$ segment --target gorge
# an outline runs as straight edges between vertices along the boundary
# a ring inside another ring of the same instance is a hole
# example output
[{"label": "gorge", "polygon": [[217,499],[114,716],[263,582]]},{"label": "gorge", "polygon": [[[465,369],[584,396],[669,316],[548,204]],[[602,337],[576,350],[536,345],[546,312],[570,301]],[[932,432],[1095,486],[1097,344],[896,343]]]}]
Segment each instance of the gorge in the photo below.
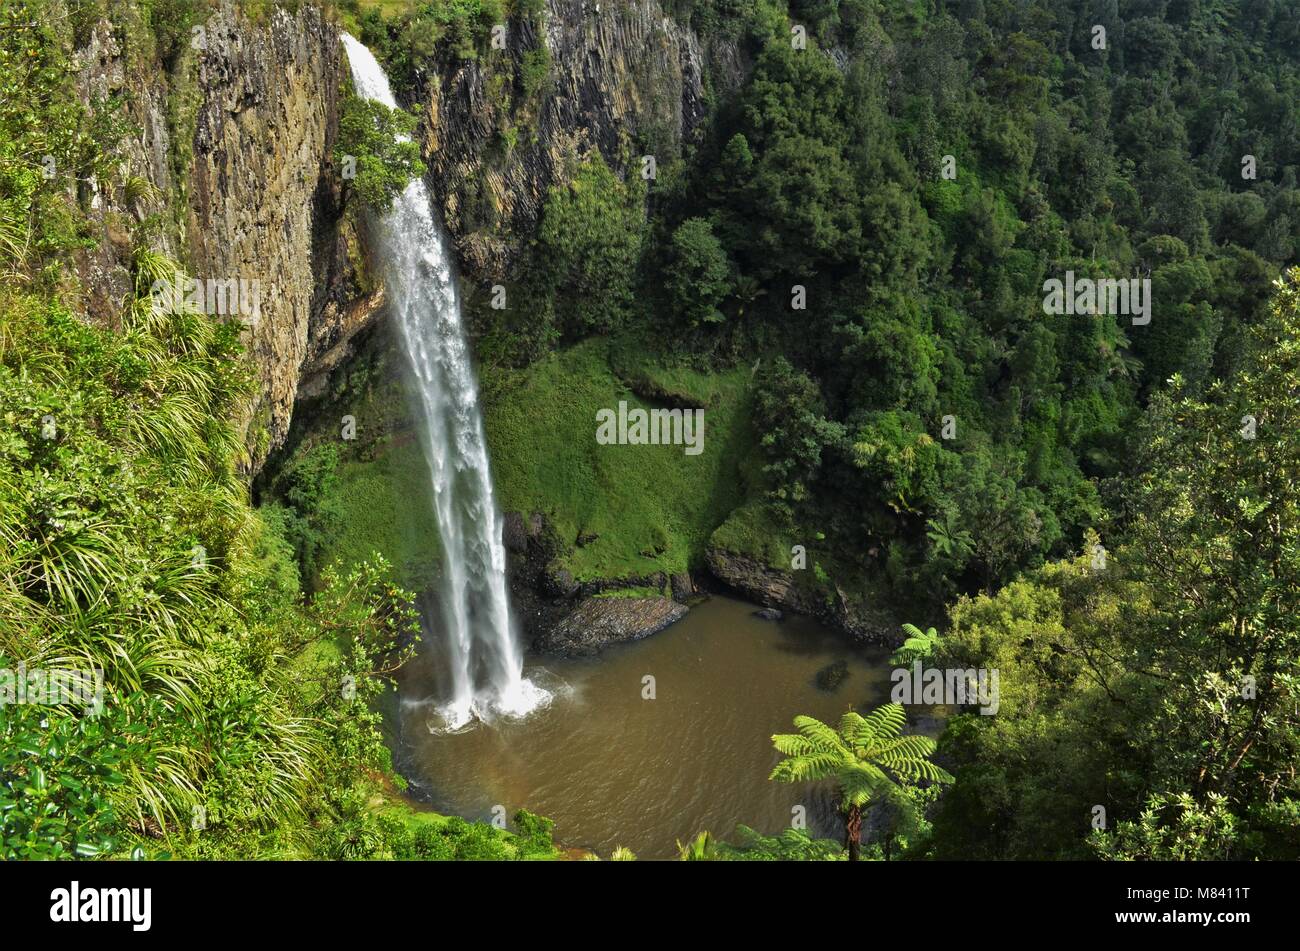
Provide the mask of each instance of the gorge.
[{"label": "gorge", "polygon": [[[1300,9],[1285,0],[614,0],[9,0],[0,6],[0,669],[102,686],[102,704],[0,702],[0,858],[625,859],[1295,859],[1300,455],[1295,396],[1300,378]],[[1058,279],[1084,287],[1141,289],[1104,307],[1044,306]]]}]

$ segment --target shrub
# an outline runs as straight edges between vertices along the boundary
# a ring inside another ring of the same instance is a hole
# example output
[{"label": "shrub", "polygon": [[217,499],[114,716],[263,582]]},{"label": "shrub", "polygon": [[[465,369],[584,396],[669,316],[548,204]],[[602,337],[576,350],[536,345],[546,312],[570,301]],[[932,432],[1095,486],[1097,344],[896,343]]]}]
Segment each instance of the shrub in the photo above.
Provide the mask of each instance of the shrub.
[{"label": "shrub", "polygon": [[582,164],[568,186],[554,186],[546,202],[538,240],[543,277],[554,296],[563,331],[572,337],[609,332],[623,323],[633,308],[635,276],[644,237],[643,188],[638,178],[624,183],[610,170],[598,152],[593,152]]},{"label": "shrub", "polygon": [[[423,175],[425,171],[418,147],[410,138],[417,126],[414,115],[350,93],[343,98],[339,119],[339,136],[334,157],[350,186],[366,205],[381,211],[386,210],[412,179]],[[350,170],[354,177],[347,178]]]}]

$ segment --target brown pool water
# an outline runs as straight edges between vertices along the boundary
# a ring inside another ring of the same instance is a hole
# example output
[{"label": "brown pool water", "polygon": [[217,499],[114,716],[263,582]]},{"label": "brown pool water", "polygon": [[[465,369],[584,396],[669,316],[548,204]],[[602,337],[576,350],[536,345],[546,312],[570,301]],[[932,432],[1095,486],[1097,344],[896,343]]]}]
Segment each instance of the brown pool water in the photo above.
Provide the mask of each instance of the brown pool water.
[{"label": "brown pool water", "polygon": [[[766,778],[778,758],[770,743],[771,733],[792,731],[792,717],[805,713],[833,723],[851,705],[861,710],[889,700],[887,650],[861,648],[804,617],[770,622],[755,617],[753,604],[715,595],[671,628],[639,642],[611,647],[592,658],[531,658],[525,674],[558,692],[550,706],[521,721],[500,721],[451,735],[430,733],[427,701],[439,682],[437,652],[431,649],[406,668],[400,686],[402,702],[393,722],[398,767],[411,782],[411,793],[437,810],[488,821],[498,805],[510,816],[521,807],[555,820],[555,840],[564,846],[592,848],[604,857],[621,844],[643,858],[676,858],[677,846],[704,830],[730,840],[738,823],[775,835],[791,824],[794,807],[804,806],[812,834],[835,838],[843,836],[830,789],[772,783]],[[849,671],[836,690],[819,688],[817,673],[840,660]],[[653,677],[654,699],[646,699],[646,676]]]}]

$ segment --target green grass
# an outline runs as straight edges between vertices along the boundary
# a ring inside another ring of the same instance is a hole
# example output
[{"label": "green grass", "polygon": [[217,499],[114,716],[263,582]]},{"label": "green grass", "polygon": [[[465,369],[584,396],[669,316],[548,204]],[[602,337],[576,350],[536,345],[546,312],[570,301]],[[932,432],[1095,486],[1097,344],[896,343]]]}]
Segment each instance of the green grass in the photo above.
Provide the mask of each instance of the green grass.
[{"label": "green grass", "polygon": [[411,11],[416,5],[410,0],[359,0],[358,6],[363,12],[372,9],[377,9],[387,18]]},{"label": "green grass", "polygon": [[[760,501],[754,501],[734,509],[729,518],[712,534],[711,543],[726,550],[748,554],[760,559],[768,566],[788,571],[791,567],[791,548],[796,542],[791,536],[793,530],[782,525],[773,515],[770,508]],[[801,542],[808,549],[810,539]]]},{"label": "green grass", "polygon": [[394,819],[413,832],[422,826],[431,826],[439,829],[445,827],[449,817],[439,813],[418,807],[388,790],[373,797],[369,805],[376,814]]},{"label": "green grass", "polygon": [[[303,422],[304,428],[290,458],[277,461],[283,474],[323,443],[337,447],[338,463],[314,509],[327,525],[315,563],[319,569],[332,564],[347,568],[379,553],[395,567],[401,585],[419,592],[431,587],[441,569],[441,544],[433,510],[431,480],[403,380],[401,353],[369,345],[353,361],[346,375],[334,381],[332,394],[322,404],[312,407]],[[340,440],[340,420],[347,414],[356,420],[356,440]],[[290,504],[283,496],[273,499],[280,504]]]},{"label": "green grass", "polygon": [[[750,423],[749,369],[744,367],[716,374],[642,366],[638,370],[672,386],[673,391],[705,404],[703,453],[689,457],[682,446],[598,445],[595,438],[597,411],[626,400],[630,407],[647,407],[611,368],[607,341],[591,340],[550,356],[524,371],[514,371],[492,381],[493,402],[485,408],[488,440],[502,510],[544,511],[567,544],[572,544],[580,531],[597,533],[598,540],[567,555],[566,565],[579,580],[663,571],[676,572],[699,563],[710,535],[744,499],[743,466],[755,449]],[[640,553],[655,548],[662,552],[653,558]]]},{"label": "green grass", "polygon": [[[751,427],[751,370],[744,366],[713,373],[669,364],[647,355],[644,349],[593,339],[554,354],[524,370],[484,371],[485,425],[500,510],[545,513],[570,551],[561,560],[578,580],[678,572],[701,565],[709,539],[747,500],[748,487],[757,483],[757,449]],[[438,533],[431,505],[427,465],[410,419],[409,402],[387,357],[339,396],[337,405],[320,411],[312,439],[337,439],[331,430],[342,412],[354,413],[359,423],[359,441],[345,444],[326,508],[337,515],[320,563],[354,564],[377,550],[396,566],[403,585],[422,591],[436,579],[441,561]],[[704,407],[703,453],[687,456],[683,446],[600,446],[595,439],[597,409],[616,408],[621,399],[633,406]],[[744,537],[744,551],[766,551],[774,534],[755,526]],[[574,544],[580,531],[600,536],[582,549]],[[653,405],[634,395],[633,390],[655,398]]]},{"label": "green grass", "polygon": [[649,354],[654,342],[651,337],[639,335],[629,335],[610,344],[608,350],[608,363],[614,374],[632,390],[666,405],[712,407],[735,395],[737,382],[748,380],[749,374],[738,369],[722,374],[680,364],[667,364]]},{"label": "green grass", "polygon": [[332,503],[339,516],[339,529],[323,560],[344,565],[356,564],[377,551],[397,567],[402,584],[418,590],[426,587],[438,576],[441,556],[440,540],[431,500],[431,486],[428,466],[418,440],[408,437],[389,440],[373,461],[343,461],[338,468],[336,493]]},{"label": "green grass", "polygon": [[[400,825],[403,837],[418,836],[422,830],[433,830],[448,838],[449,843],[454,843],[458,824],[463,835],[465,824],[454,817],[438,813],[407,800],[390,787],[379,789],[368,804],[369,809],[380,818]],[[504,859],[517,858],[530,861],[551,861],[560,857],[560,851],[552,845],[548,849],[534,851],[526,848],[526,839],[520,837],[515,830],[501,830],[483,823],[473,823],[481,832],[503,844],[501,851],[492,856]]]}]

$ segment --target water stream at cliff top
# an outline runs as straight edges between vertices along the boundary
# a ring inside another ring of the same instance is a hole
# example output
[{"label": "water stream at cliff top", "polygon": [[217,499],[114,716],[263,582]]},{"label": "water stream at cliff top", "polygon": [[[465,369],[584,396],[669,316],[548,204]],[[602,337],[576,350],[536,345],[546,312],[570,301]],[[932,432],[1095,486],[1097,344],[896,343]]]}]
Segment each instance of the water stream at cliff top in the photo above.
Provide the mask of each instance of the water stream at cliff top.
[{"label": "water stream at cliff top", "polygon": [[[461,320],[461,307],[449,241],[434,215],[425,181],[417,178],[396,198],[393,208],[372,224],[388,302],[418,392],[424,452],[430,468],[432,501],[441,537],[443,576],[438,599],[451,681],[451,698],[436,703],[437,717],[428,725],[431,731],[455,730],[498,715],[517,718],[547,703],[549,693],[523,677],[523,657],[514,628],[508,596],[501,516],[496,506],[470,348]],[[352,36],[342,34],[356,91],[363,98],[396,107],[386,74],[369,50]]]}]

